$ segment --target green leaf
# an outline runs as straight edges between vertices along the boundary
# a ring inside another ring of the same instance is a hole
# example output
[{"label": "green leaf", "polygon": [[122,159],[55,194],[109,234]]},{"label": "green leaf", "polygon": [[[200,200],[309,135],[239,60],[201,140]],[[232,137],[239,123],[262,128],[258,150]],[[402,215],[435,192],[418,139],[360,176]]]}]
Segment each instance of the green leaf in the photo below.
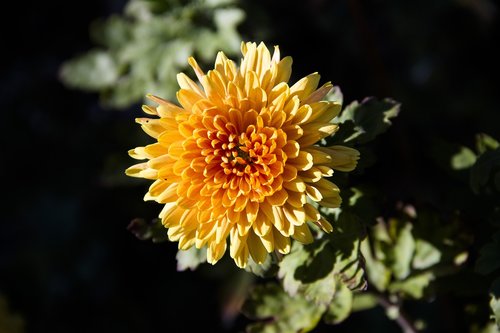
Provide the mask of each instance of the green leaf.
[{"label": "green leaf", "polygon": [[118,70],[115,60],[108,52],[97,50],[93,50],[62,65],[60,72],[60,76],[63,82],[69,86],[76,88],[88,90],[101,90],[111,87],[118,79]]},{"label": "green leaf", "polygon": [[147,240],[151,239],[155,243],[162,242],[168,240],[168,233],[167,229],[161,223],[161,219],[154,219],[148,223],[144,219],[137,218],[132,220],[127,227],[128,230],[135,235],[138,239],[143,240]]},{"label": "green leaf", "polygon": [[482,247],[480,251],[480,255],[476,262],[475,269],[478,273],[486,275],[494,271],[500,267],[500,230],[497,233],[493,235],[493,240]]},{"label": "green leaf", "polygon": [[496,322],[497,326],[497,327],[500,331],[500,278],[497,278],[493,283],[490,289],[490,307],[492,311],[492,315]]},{"label": "green leaf", "polygon": [[438,248],[429,242],[418,238],[415,242],[415,254],[412,261],[412,267],[415,269],[425,269],[430,267],[440,262],[441,258],[441,253]]},{"label": "green leaf", "polygon": [[346,286],[342,283],[339,283],[333,299],[326,311],[324,317],[325,322],[332,324],[337,324],[345,320],[350,314],[352,309],[353,301],[353,292]]},{"label": "green leaf", "polygon": [[325,310],[325,306],[318,306],[308,301],[300,295],[293,297],[289,296],[280,286],[274,283],[270,283],[263,285],[257,285],[250,293],[242,308],[243,314],[251,319],[260,320],[247,326],[246,332],[265,333],[300,332],[310,332],[317,324]]},{"label": "green leaf", "polygon": [[459,152],[452,156],[450,163],[451,164],[451,168],[455,170],[461,170],[469,168],[476,162],[476,156],[474,152],[470,149],[462,146]]},{"label": "green leaf", "polygon": [[411,297],[415,299],[419,299],[423,297],[424,291],[430,283],[434,278],[434,274],[431,272],[424,272],[419,274],[409,277],[404,280],[399,281],[395,281],[389,285],[388,290],[391,293],[401,293],[407,296]]},{"label": "green leaf", "polygon": [[398,115],[400,108],[400,103],[388,98],[381,100],[374,98],[367,98],[360,103],[356,101],[353,102],[344,109],[338,119],[339,123],[344,124],[350,121],[354,124],[353,133],[344,141],[358,144],[362,144],[370,141],[380,134],[386,131],[391,124],[391,119]]},{"label": "green leaf", "polygon": [[90,31],[91,36],[94,41],[100,45],[107,47],[111,50],[118,49],[122,45],[126,44],[131,38],[131,27],[132,27],[126,19],[117,15],[112,15],[106,21],[100,20],[96,21],[91,24]]},{"label": "green leaf", "polygon": [[312,300],[317,304],[323,304],[325,305],[331,302],[334,297],[336,293],[337,284],[336,284],[334,272],[332,270],[327,276],[312,283],[307,283],[303,285],[303,293],[308,300]]},{"label": "green leaf", "polygon": [[[471,168],[470,181],[473,190],[477,195],[481,192],[490,193],[496,189],[496,191],[500,191],[500,181],[496,180],[498,173],[500,173],[500,148],[495,149],[487,151],[480,156],[479,157],[476,162]],[[490,184],[490,180],[493,184]]]},{"label": "green leaf", "polygon": [[206,247],[200,248],[202,249],[198,249],[193,246],[186,250],[178,250],[176,257],[177,261],[177,271],[184,271],[188,269],[195,270],[200,264],[205,263],[207,259],[206,252]]},{"label": "green leaf", "polygon": [[490,136],[484,133],[480,133],[476,135],[476,148],[477,150],[480,155],[484,153],[489,150],[494,150],[500,147],[500,143],[497,140]]},{"label": "green leaf", "polygon": [[147,93],[155,94],[167,99],[173,99],[179,87],[176,80],[176,74],[182,71],[190,71],[187,60],[189,56],[195,55],[203,68],[204,63],[212,63],[218,51],[224,51],[229,57],[239,50],[241,38],[237,28],[244,17],[244,12],[235,6],[236,2],[232,0],[212,2],[194,0],[185,2],[169,1],[128,1],[123,15],[114,15],[106,20],[94,23],[91,29],[92,38],[102,47],[98,50],[92,50],[82,56],[68,61],[61,68],[61,79],[66,85],[84,90],[99,92],[104,105],[116,108],[123,108],[135,103],[143,101]]},{"label": "green leaf", "polygon": [[497,327],[496,323],[492,322],[488,322],[483,326],[481,326],[477,323],[473,323],[471,326],[471,328],[470,333],[500,333],[500,328],[498,327]]},{"label": "green leaf", "polygon": [[5,333],[21,333],[25,332],[25,322],[23,318],[17,313],[13,313],[10,309],[7,301],[4,296],[0,294],[0,332]]},{"label": "green leaf", "polygon": [[352,312],[362,311],[371,309],[378,305],[377,299],[375,295],[373,293],[367,292],[362,292],[360,293],[354,293],[353,296],[354,296],[352,306]]},{"label": "green leaf", "polygon": [[325,100],[330,101],[336,102],[341,105],[343,104],[343,94],[339,86],[334,86],[332,90],[325,96]]},{"label": "green leaf", "polygon": [[[303,249],[304,245],[303,245],[298,242],[294,242],[291,249],[290,253],[285,256],[279,264],[278,276],[283,279],[283,284],[284,290],[288,292],[291,296],[295,296],[298,292],[302,284],[300,280],[295,277],[295,270],[299,267],[306,264],[306,262],[312,260],[308,252]],[[324,242],[320,242],[322,243],[324,247]]]},{"label": "green leaf", "polygon": [[249,256],[247,265],[245,268],[245,270],[254,274],[260,277],[267,278],[273,277],[277,274],[278,270],[278,266],[272,256],[267,256],[265,261],[261,264],[255,263],[251,256]]},{"label": "green leaf", "polygon": [[365,260],[365,264],[367,277],[370,284],[374,286],[378,291],[385,291],[391,279],[391,272],[389,268],[385,266],[381,259],[376,257],[376,253],[372,253],[369,243],[368,239],[364,239],[361,244],[361,251]]},{"label": "green leaf", "polygon": [[332,234],[327,235],[311,244],[305,245],[295,242],[290,253],[280,262],[278,275],[283,281],[284,289],[292,296],[302,292],[307,299],[320,304],[326,304],[330,303],[335,293],[336,279],[340,279],[344,283],[352,290],[364,289],[366,284],[360,260],[359,240],[362,236],[362,227],[360,222],[352,213],[342,212],[334,225],[335,230]]},{"label": "green leaf", "polygon": [[415,250],[415,241],[412,234],[412,224],[408,222],[404,223],[396,219],[391,219],[389,223],[389,229],[395,243],[391,246],[390,251],[389,264],[395,278],[401,280],[406,278],[410,274],[411,268],[411,263]]}]

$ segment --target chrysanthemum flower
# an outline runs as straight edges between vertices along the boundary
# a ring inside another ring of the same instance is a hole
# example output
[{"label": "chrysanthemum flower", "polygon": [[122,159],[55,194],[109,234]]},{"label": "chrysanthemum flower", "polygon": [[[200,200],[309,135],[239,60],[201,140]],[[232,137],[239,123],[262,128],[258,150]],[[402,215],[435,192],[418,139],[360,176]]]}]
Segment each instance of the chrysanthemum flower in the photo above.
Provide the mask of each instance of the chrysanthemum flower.
[{"label": "chrysanthemum flower", "polygon": [[256,263],[262,263],[273,250],[286,255],[290,250],[291,238],[304,243],[312,242],[313,238],[307,222],[315,223],[326,232],[332,231],[332,227],[319,213],[318,204],[325,207],[339,207],[341,200],[338,186],[324,178],[332,175],[333,169],[349,171],[355,168],[359,155],[357,150],[343,146],[321,147],[316,144],[322,139],[333,134],[339,127],[330,121],[338,115],[341,105],[336,102],[321,100],[333,88],[330,82],[318,88],[320,76],[314,72],[289,87],[292,61],[290,57],[280,58],[279,48],[275,47],[272,57],[265,44],[242,43],[243,58],[239,67],[221,52],[217,56],[214,69],[205,74],[193,57],[188,60],[200,83],[196,83],[181,72],[177,77],[180,89],[177,94],[180,107],[153,95],[148,97],[159,106],[143,106],[144,111],[159,118],[137,118],[144,131],[155,139],[155,143],[129,151],[132,157],[149,161],[132,166],[126,171],[127,175],[155,180],[144,198],[164,204],[160,217],[171,241],[178,241],[180,249],[207,247],[207,261],[214,264],[224,255],[229,241],[230,255],[239,267],[245,267],[250,255]]}]

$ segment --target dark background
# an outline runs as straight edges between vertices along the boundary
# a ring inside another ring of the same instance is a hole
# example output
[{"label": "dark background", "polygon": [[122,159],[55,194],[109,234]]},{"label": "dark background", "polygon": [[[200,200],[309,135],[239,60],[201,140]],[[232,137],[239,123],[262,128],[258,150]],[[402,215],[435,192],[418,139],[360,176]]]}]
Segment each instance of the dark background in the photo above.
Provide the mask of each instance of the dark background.
[{"label": "dark background", "polygon": [[[161,207],[141,201],[147,184],[123,176],[124,168],[133,163],[126,154],[127,150],[138,145],[142,134],[133,119],[141,114],[139,104],[122,111],[101,108],[97,94],[67,89],[57,77],[61,63],[93,47],[87,31],[91,22],[122,10],[125,2],[117,0],[16,3],[12,9],[4,10],[2,24],[2,56],[0,81],[2,206],[0,237],[0,292],[8,301],[11,310],[23,317],[27,332],[191,332],[203,329],[219,332],[237,332],[247,321],[240,316],[223,324],[221,312],[228,289],[227,265],[223,263],[213,268],[204,265],[199,271],[176,272],[176,243],[155,244],[138,240],[125,229],[134,217],[154,218]],[[500,137],[498,85],[500,53],[496,48],[500,40],[497,2],[484,0],[364,1],[330,1],[312,0],[299,2],[258,0],[242,2],[248,17],[241,27],[242,36],[251,40],[267,39],[268,45],[279,44],[282,55],[291,55],[294,60],[294,80],[315,71],[342,88],[345,104],[368,96],[391,97],[403,103],[402,111],[391,129],[372,145],[378,162],[357,179],[380,186],[388,200],[421,201],[436,205],[449,194],[442,191],[448,181],[437,164],[433,149],[437,139],[471,146],[478,131]],[[397,331],[397,327],[383,317],[381,309],[368,313],[355,315],[339,327],[318,327],[317,332],[335,331]],[[431,318],[430,331],[436,332],[451,329],[457,313],[449,303],[437,301],[416,314]]]}]

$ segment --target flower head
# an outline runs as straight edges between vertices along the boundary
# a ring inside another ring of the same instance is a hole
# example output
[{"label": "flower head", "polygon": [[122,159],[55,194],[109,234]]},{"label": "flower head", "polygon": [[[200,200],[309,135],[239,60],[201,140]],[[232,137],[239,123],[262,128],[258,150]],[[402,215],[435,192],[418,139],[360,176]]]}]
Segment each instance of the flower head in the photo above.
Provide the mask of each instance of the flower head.
[{"label": "flower head", "polygon": [[220,51],[217,56],[214,69],[205,74],[193,57],[188,60],[200,83],[196,83],[181,72],[177,77],[180,88],[177,94],[180,107],[158,97],[148,96],[158,107],[144,106],[144,111],[159,118],[143,118],[137,119],[146,133],[156,139],[155,143],[129,151],[131,157],[149,160],[135,165],[126,170],[127,175],[155,180],[144,198],[164,204],[160,217],[171,241],[178,241],[180,249],[207,247],[207,260],[214,265],[226,251],[229,236],[230,254],[238,266],[244,267],[250,255],[256,263],[262,263],[269,252],[276,251],[286,255],[290,250],[290,237],[306,244],[314,240],[307,222],[315,223],[328,233],[333,227],[318,213],[318,204],[327,207],[340,207],[339,187],[324,178],[333,175],[333,169],[349,171],[355,168],[359,154],[355,149],[342,146],[322,147],[316,145],[320,140],[333,134],[339,126],[330,122],[342,109],[339,103],[321,100],[333,88],[329,82],[318,88],[320,76],[314,73],[289,86],[292,61],[290,57],[280,58],[279,48],[275,47],[272,57],[265,44],[242,43],[243,58],[239,67]]}]

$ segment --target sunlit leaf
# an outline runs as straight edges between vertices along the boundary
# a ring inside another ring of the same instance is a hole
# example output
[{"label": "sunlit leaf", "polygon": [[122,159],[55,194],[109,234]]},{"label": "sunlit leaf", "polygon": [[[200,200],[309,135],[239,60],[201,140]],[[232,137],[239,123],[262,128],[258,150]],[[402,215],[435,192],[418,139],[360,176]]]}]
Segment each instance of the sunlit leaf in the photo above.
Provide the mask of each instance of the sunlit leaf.
[{"label": "sunlit leaf", "polygon": [[178,250],[176,257],[177,261],[177,271],[184,271],[188,269],[194,270],[201,264],[206,262],[207,257],[206,252],[206,248],[198,249],[193,246],[186,250]]},{"label": "sunlit leaf", "polygon": [[493,283],[490,289],[490,307],[492,311],[493,318],[495,319],[497,326],[497,327],[500,331],[500,277],[493,282]]},{"label": "sunlit leaf", "polygon": [[332,324],[337,324],[345,320],[350,314],[352,309],[353,303],[353,293],[348,287],[341,283],[339,283],[333,299],[326,311],[324,317],[325,322]]},{"label": "sunlit leaf", "polygon": [[399,281],[395,281],[389,285],[388,289],[390,293],[401,293],[405,295],[413,298],[418,299],[422,298],[424,294],[424,290],[428,287],[430,283],[434,278],[434,274],[431,272],[424,272],[414,276],[410,276],[404,280]]},{"label": "sunlit leaf", "polygon": [[441,252],[433,245],[431,243],[421,239],[417,239],[415,242],[415,254],[412,261],[412,267],[415,269],[425,269],[430,267],[440,262],[441,258]]},{"label": "sunlit leaf", "polygon": [[353,293],[352,312],[368,310],[378,305],[377,298],[373,293],[367,292],[360,292],[358,293]]},{"label": "sunlit leaf", "polygon": [[391,247],[389,260],[391,269],[395,277],[400,280],[405,278],[410,274],[411,268],[411,263],[415,249],[415,242],[412,233],[412,225],[409,223],[403,223],[400,221],[392,218],[389,223],[389,228],[395,243]]},{"label": "sunlit leaf", "polygon": [[335,293],[337,279],[353,290],[365,288],[364,272],[360,262],[360,239],[363,235],[361,224],[355,216],[346,212],[342,212],[334,225],[335,229],[333,233],[311,244],[305,245],[295,242],[291,253],[284,257],[280,264],[278,275],[283,281],[284,289],[292,296],[302,292],[307,299],[320,304],[326,304],[330,303]]},{"label": "sunlit leaf", "polygon": [[119,75],[116,62],[110,54],[104,51],[96,50],[89,52],[86,54],[65,63],[61,68],[60,75],[63,82],[69,86],[76,88],[88,90],[101,90],[111,87],[118,79]]},{"label": "sunlit leaf", "polygon": [[317,304],[326,304],[330,303],[336,294],[338,285],[335,280],[335,276],[333,271],[327,275],[327,276],[312,283],[303,284],[303,293],[306,297],[308,299],[313,301]]},{"label": "sunlit leaf", "polygon": [[377,290],[381,291],[385,291],[391,279],[391,272],[389,268],[380,260],[382,258],[376,258],[374,253],[371,251],[368,239],[365,239],[361,244],[361,251],[363,255],[365,261],[366,269],[366,273],[370,284],[372,284]]},{"label": "sunlit leaf", "polygon": [[467,169],[468,168],[472,166],[476,161],[476,154],[470,149],[466,147],[460,147],[460,151],[454,155],[452,157],[450,162],[451,164],[452,169],[457,170]]},{"label": "sunlit leaf", "polygon": [[339,86],[334,86],[332,90],[325,96],[325,100],[332,101],[336,102],[341,105],[343,104],[343,94]]},{"label": "sunlit leaf", "polygon": [[489,150],[494,150],[500,147],[500,143],[497,140],[490,136],[484,133],[480,133],[476,135],[476,148],[479,154],[482,154]]},{"label": "sunlit leaf", "polygon": [[254,274],[260,277],[267,278],[272,277],[276,275],[278,271],[278,266],[272,256],[267,256],[264,263],[258,264],[253,260],[251,255],[248,260],[247,267],[246,265],[245,270]]}]

